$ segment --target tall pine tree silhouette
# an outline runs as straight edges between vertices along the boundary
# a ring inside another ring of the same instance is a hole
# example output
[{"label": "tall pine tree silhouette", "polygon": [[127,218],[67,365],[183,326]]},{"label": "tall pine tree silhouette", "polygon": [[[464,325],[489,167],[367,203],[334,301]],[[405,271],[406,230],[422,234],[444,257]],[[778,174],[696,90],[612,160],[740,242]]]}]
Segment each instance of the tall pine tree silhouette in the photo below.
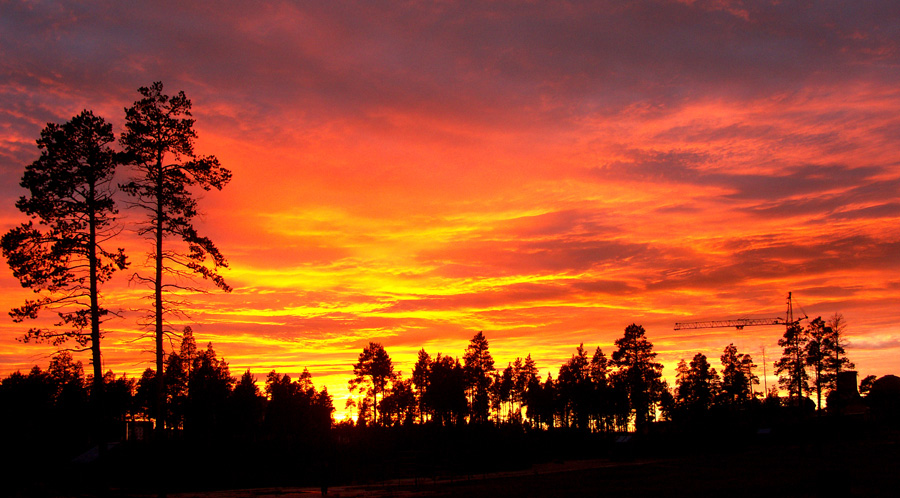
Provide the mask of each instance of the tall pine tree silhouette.
[{"label": "tall pine tree silhouette", "polygon": [[92,402],[94,406],[95,435],[101,452],[105,450],[103,428],[103,377],[100,344],[101,336],[100,323],[109,312],[100,303],[100,285],[111,278],[115,271],[127,267],[123,250],[107,251],[103,246],[118,231],[114,223],[117,211],[113,198],[112,178],[121,158],[108,145],[115,140],[111,125],[86,109],[62,125],[50,123],[42,131],[37,143],[42,155],[27,167],[20,184],[30,192],[18,200],[15,207],[34,219],[11,230],[2,237],[2,252],[22,286],[33,290],[40,296],[9,312],[15,322],[37,318],[41,309],[54,309],[60,320],[52,327],[31,327],[23,341],[49,342],[58,347],[72,338],[78,345],[74,350],[90,350],[93,372]]},{"label": "tall pine tree silhouette", "polygon": [[[154,306],[150,321],[154,326],[157,373],[164,370],[163,338],[168,331],[165,325],[165,315],[178,312],[183,303],[170,295],[173,290],[201,290],[170,277],[200,276],[226,292],[232,290],[218,272],[219,268],[227,266],[226,260],[211,240],[198,234],[193,222],[198,213],[198,204],[191,187],[220,190],[231,180],[231,172],[223,167],[214,156],[197,156],[194,151],[195,132],[191,115],[191,102],[182,91],[171,97],[164,94],[162,82],[156,82],[149,86],[138,89],[142,97],[126,110],[126,129],[120,140],[138,175],[120,188],[133,197],[133,205],[145,211],[148,217],[138,232],[152,240],[153,248],[151,252],[154,268],[153,276],[135,274],[133,278],[152,287]],[[162,375],[157,375],[157,430],[162,435],[165,425],[165,395]]]}]

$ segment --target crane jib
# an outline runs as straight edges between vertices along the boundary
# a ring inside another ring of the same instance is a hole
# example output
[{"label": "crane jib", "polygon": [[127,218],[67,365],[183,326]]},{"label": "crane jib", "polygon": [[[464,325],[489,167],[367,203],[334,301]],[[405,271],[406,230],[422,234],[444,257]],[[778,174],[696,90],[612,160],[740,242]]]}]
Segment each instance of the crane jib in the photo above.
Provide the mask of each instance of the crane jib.
[{"label": "crane jib", "polygon": [[781,325],[792,326],[808,318],[804,312],[802,317],[794,320],[792,294],[790,291],[787,295],[787,308],[785,317],[752,319],[747,318],[727,320],[699,321],[695,322],[677,322],[673,330],[701,329],[706,328],[733,327],[740,330],[747,326],[770,325]]}]

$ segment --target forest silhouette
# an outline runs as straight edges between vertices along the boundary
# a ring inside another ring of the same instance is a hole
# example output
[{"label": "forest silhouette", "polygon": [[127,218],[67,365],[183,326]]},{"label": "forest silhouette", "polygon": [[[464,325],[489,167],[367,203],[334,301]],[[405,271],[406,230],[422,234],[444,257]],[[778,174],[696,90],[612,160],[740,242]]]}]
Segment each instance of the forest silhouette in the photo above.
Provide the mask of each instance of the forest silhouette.
[{"label": "forest silhouette", "polygon": [[[380,343],[370,343],[360,352],[350,383],[358,395],[352,403],[358,418],[335,423],[333,401],[326,388],[317,389],[307,369],[296,379],[273,370],[259,383],[250,369],[236,377],[210,343],[198,349],[191,328],[184,328],[178,349],[167,354],[163,378],[166,395],[166,437],[153,432],[156,372],[148,367],[138,379],[106,372],[101,383],[104,389],[103,440],[115,442],[104,464],[83,453],[95,445],[89,408],[96,384],[69,352],[57,353],[45,370],[37,366],[27,373],[15,372],[0,382],[1,429],[8,448],[18,449],[5,454],[11,469],[39,458],[87,481],[99,469],[116,489],[154,489],[154,483],[173,490],[240,487],[318,485],[377,482],[404,477],[427,482],[516,469],[563,458],[603,458],[615,462],[651,456],[693,456],[727,440],[729,451],[788,448],[800,442],[863,441],[900,428],[900,377],[864,378],[861,395],[854,384],[828,387],[828,408],[819,414],[810,397],[779,397],[775,389],[764,395],[756,389],[749,358],[728,344],[721,353],[721,377],[701,352],[680,365],[674,388],[667,387],[642,327],[631,324],[617,343],[609,359],[599,346],[591,356],[581,344],[554,376],[541,377],[529,355],[500,369],[494,368],[486,337],[479,331],[459,358],[438,353],[433,357],[422,348],[409,379],[394,370],[388,353]],[[149,480],[145,473],[158,457],[166,463],[166,474]],[[221,468],[237,455],[258,455],[223,473]],[[849,370],[841,378],[855,380],[855,372]],[[171,470],[190,468],[188,475]]]},{"label": "forest silhouette", "polygon": [[[295,379],[272,369],[262,380],[249,370],[235,376],[210,342],[200,348],[190,326],[173,329],[171,318],[181,316],[184,293],[200,290],[202,280],[227,293],[231,288],[217,271],[228,264],[212,240],[199,234],[193,224],[199,210],[195,189],[224,189],[232,175],[214,156],[197,156],[190,101],[182,92],[169,97],[159,82],[138,90],[142,97],[126,110],[126,128],[115,151],[111,126],[88,110],[61,125],[48,124],[37,143],[42,156],[26,168],[21,184],[29,193],[16,206],[32,219],[2,237],[2,253],[21,284],[39,296],[10,312],[17,323],[50,311],[60,319],[54,326],[29,328],[21,339],[49,343],[59,349],[47,366],[10,374],[0,382],[0,430],[5,447],[3,467],[14,471],[14,491],[53,494],[66,486],[82,490],[166,490],[293,485],[331,485],[408,478],[433,480],[514,469],[561,458],[602,458],[617,461],[671,454],[689,442],[689,452],[700,452],[727,439],[732,448],[757,448],[759,444],[804,444],[830,438],[869,441],[900,428],[900,379],[894,376],[857,378],[844,346],[845,323],[841,315],[787,324],[781,341],[782,355],[774,365],[781,388],[760,389],[755,360],[731,344],[723,345],[718,371],[702,351],[680,361],[671,387],[643,326],[631,323],[607,351],[578,344],[570,359],[544,378],[528,352],[503,367],[495,365],[487,335],[478,331],[460,356],[421,349],[408,377],[396,369],[383,343],[369,342],[360,352],[348,382],[352,418],[335,423],[333,399],[326,388],[317,389],[307,369]],[[122,204],[146,215],[136,232],[147,239],[149,268],[131,273],[131,280],[148,288],[151,305],[141,322],[153,340],[155,365],[136,378],[102,371],[103,322],[115,311],[105,308],[101,286],[131,266],[123,249],[111,249],[122,228],[117,225],[117,189],[128,196]],[[116,188],[111,182],[115,168],[130,168],[132,179]],[[91,352],[90,374],[71,352]]]}]

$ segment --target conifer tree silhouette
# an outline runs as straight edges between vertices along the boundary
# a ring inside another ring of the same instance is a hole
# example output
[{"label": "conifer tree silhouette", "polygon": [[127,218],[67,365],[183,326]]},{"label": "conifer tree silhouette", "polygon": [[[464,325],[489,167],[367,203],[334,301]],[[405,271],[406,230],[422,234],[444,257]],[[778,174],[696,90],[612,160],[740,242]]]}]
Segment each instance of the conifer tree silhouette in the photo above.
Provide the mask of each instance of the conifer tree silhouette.
[{"label": "conifer tree silhouette", "polygon": [[624,336],[616,340],[615,344],[618,348],[612,355],[612,363],[619,368],[617,374],[618,380],[627,393],[627,398],[635,417],[635,427],[637,431],[642,431],[649,421],[650,411],[661,390],[661,374],[663,366],[655,360],[657,353],[653,351],[653,344],[646,339],[644,327],[636,324],[632,324],[625,328]]},{"label": "conifer tree silhouette", "polygon": [[[173,96],[164,95],[162,82],[155,82],[149,87],[142,87],[138,90],[142,97],[126,110],[126,130],[119,139],[137,172],[136,178],[120,187],[133,198],[133,205],[145,211],[148,217],[138,232],[152,240],[153,276],[134,274],[134,279],[153,288],[154,307],[150,320],[154,327],[157,372],[164,372],[163,338],[168,331],[165,325],[165,314],[178,313],[184,303],[170,295],[173,290],[201,290],[166,277],[183,277],[197,275],[209,280],[217,287],[227,292],[231,289],[217,270],[227,266],[225,258],[209,238],[199,235],[193,224],[198,212],[197,200],[190,187],[221,190],[231,179],[231,171],[221,166],[215,156],[197,156],[194,151],[195,133],[191,116],[191,102],[182,91]],[[165,425],[165,397],[162,375],[157,375],[157,429],[162,435]],[[172,247],[173,238],[178,246]]]},{"label": "conifer tree silhouette", "polygon": [[101,305],[100,286],[111,278],[114,272],[127,266],[124,250],[109,251],[103,247],[118,231],[115,225],[117,211],[113,197],[112,179],[121,157],[108,146],[115,140],[111,125],[91,111],[85,110],[62,125],[50,123],[42,131],[37,143],[42,155],[26,168],[20,185],[30,192],[18,200],[16,207],[34,220],[9,230],[0,241],[3,254],[22,286],[33,290],[40,296],[9,312],[15,322],[37,318],[41,309],[52,309],[60,318],[53,328],[31,327],[22,340],[50,343],[59,347],[72,338],[77,344],[75,351],[90,350],[93,373],[92,401],[94,412],[95,435],[101,452],[105,452],[103,414],[103,377],[100,346],[101,336],[100,324],[110,311]]}]

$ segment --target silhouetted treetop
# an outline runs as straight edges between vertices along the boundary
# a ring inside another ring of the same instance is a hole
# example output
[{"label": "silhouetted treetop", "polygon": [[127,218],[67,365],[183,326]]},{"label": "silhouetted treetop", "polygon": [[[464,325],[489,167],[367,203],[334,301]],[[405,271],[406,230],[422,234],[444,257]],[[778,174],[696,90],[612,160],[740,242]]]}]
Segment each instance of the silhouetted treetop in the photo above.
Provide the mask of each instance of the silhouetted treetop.
[{"label": "silhouetted treetop", "polygon": [[[193,220],[199,213],[196,199],[188,187],[198,186],[205,190],[221,189],[231,180],[231,172],[220,165],[218,159],[213,156],[195,156],[194,141],[196,137],[191,116],[191,102],[182,91],[171,97],[163,93],[162,82],[156,82],[149,87],[142,87],[138,90],[143,97],[126,110],[126,129],[120,140],[129,158],[134,162],[138,175],[131,181],[121,186],[122,190],[135,198],[135,203],[149,212],[147,225],[138,233],[153,234],[155,240],[167,235],[176,236],[188,244],[188,254],[167,252],[167,260],[212,281],[218,287],[226,291],[231,290],[215,268],[227,266],[224,257],[210,239],[199,235],[193,225]],[[212,263],[212,268],[203,265],[208,257]]]},{"label": "silhouetted treetop", "polygon": [[388,386],[394,376],[393,364],[389,356],[380,343],[370,342],[359,355],[357,363],[353,366],[354,378],[349,381],[348,386],[351,392],[355,390],[365,393],[366,397],[371,397],[371,406],[373,410],[373,423],[379,424],[378,411],[379,396],[383,397]]},{"label": "silhouetted treetop", "polygon": [[464,370],[466,377],[470,417],[477,422],[484,422],[488,419],[489,399],[489,391],[492,380],[491,374],[494,370],[494,361],[489,351],[489,344],[483,333],[479,331],[470,341],[464,355]]},{"label": "silhouetted treetop", "polygon": [[734,344],[729,344],[723,351],[720,360],[723,367],[722,374],[722,390],[723,402],[728,405],[737,406],[744,405],[753,398],[753,386],[759,384],[759,378],[753,374],[753,368],[756,366],[749,354],[739,354]]},{"label": "silhouetted treetop", "polygon": [[805,330],[797,324],[787,326],[783,337],[777,342],[783,349],[781,358],[775,364],[775,370],[779,377],[779,385],[788,391],[789,398],[796,400],[809,392],[809,377],[805,367],[806,363],[804,352],[809,339]]},{"label": "silhouetted treetop", "polygon": [[[195,132],[191,115],[191,102],[182,91],[173,96],[165,95],[161,81],[138,90],[142,97],[126,110],[126,130],[121,134],[120,142],[135,171],[134,179],[119,187],[132,197],[132,205],[144,211],[147,217],[137,232],[152,240],[153,275],[135,274],[132,278],[153,288],[153,309],[148,320],[154,327],[157,372],[164,368],[163,336],[166,332],[164,313],[179,313],[184,305],[182,297],[171,297],[176,290],[197,290],[185,282],[184,277],[199,276],[210,281],[217,287],[227,292],[232,289],[218,272],[220,268],[227,267],[226,260],[212,240],[199,234],[193,223],[199,213],[196,199],[191,187],[220,190],[231,180],[231,172],[221,166],[214,156],[198,157],[194,151]],[[163,412],[166,401],[162,377],[158,377],[157,405]],[[182,247],[170,247],[172,239]],[[161,435],[165,424],[158,424]]]},{"label": "silhouetted treetop", "polygon": [[114,139],[111,125],[87,109],[62,125],[50,123],[43,129],[37,143],[41,153],[38,159],[26,167],[20,185],[29,191],[17,201],[16,207],[33,219],[11,230],[0,239],[0,249],[23,287],[33,289],[40,297],[12,310],[10,314],[15,322],[37,318],[40,309],[53,309],[59,318],[52,328],[30,327],[23,341],[47,341],[58,347],[72,338],[81,349],[90,349],[94,383],[92,400],[94,437],[100,447],[100,455],[105,455],[104,395],[101,350],[101,322],[110,312],[101,302],[100,288],[116,271],[126,268],[127,262],[123,249],[108,250],[108,241],[119,232],[114,222],[118,213],[113,197],[112,183],[116,168],[121,164],[121,156],[109,148]]},{"label": "silhouetted treetop", "polygon": [[657,354],[653,349],[653,345],[646,339],[644,327],[632,323],[626,328],[623,336],[615,341],[617,349],[612,355],[612,363],[618,368],[616,382],[624,388],[627,394],[630,406],[635,415],[635,425],[638,430],[642,430],[649,421],[650,412],[662,389],[661,376],[663,365],[655,361]]},{"label": "silhouetted treetop", "polygon": [[99,321],[109,312],[99,303],[99,286],[127,264],[123,249],[111,251],[104,248],[106,242],[116,231],[114,224],[117,213],[111,184],[116,167],[120,164],[119,157],[108,145],[114,140],[111,124],[86,110],[62,125],[50,123],[43,129],[37,144],[42,153],[38,159],[26,167],[20,184],[30,192],[18,200],[15,207],[34,219],[12,229],[1,238],[2,252],[15,276],[23,286],[34,290],[40,297],[12,310],[10,314],[16,322],[37,318],[40,309],[51,308],[59,315],[58,329],[30,328],[24,340],[49,341],[58,346],[72,337],[81,347],[100,340]]}]

